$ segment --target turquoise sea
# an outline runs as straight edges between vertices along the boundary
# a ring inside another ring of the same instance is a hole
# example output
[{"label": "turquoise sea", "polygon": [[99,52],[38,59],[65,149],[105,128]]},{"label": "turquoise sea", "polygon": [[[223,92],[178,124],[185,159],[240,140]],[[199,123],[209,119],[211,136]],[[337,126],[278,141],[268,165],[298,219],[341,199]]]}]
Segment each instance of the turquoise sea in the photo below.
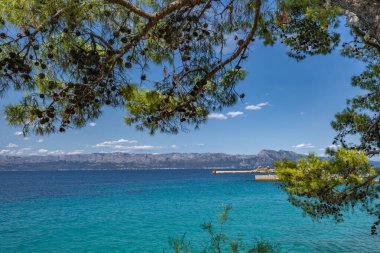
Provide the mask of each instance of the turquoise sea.
[{"label": "turquoise sea", "polygon": [[288,252],[334,252],[338,253],[367,252],[380,252],[380,236],[370,236],[371,219],[358,211],[341,224],[336,224],[330,221],[316,222],[309,218],[303,216],[301,211],[288,203],[286,194],[281,191],[276,183],[254,182],[251,175],[212,175],[210,170],[125,170],[123,171],[69,171],[35,172],[0,172],[0,252],[159,252],[168,247],[168,237],[185,234],[192,243],[195,249],[203,245],[207,239],[207,234],[199,227],[204,221],[214,220],[224,204],[231,204],[233,208],[230,213],[231,221],[225,226],[229,234],[239,238],[248,244],[252,244],[259,238],[277,243]]}]

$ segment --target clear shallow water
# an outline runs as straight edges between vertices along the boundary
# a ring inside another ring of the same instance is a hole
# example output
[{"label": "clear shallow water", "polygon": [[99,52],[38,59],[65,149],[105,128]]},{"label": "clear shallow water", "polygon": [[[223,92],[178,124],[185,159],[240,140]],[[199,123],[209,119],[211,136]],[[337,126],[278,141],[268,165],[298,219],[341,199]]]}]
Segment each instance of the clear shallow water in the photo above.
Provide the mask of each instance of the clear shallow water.
[{"label": "clear shallow water", "polygon": [[275,183],[253,182],[250,175],[223,175],[213,176],[210,171],[200,170],[146,170],[142,171],[67,171],[45,172],[0,172],[0,252],[160,252],[167,247],[168,237],[185,233],[195,248],[205,242],[207,236],[200,228],[200,224],[214,218],[222,209],[222,204],[231,204],[233,208],[230,214],[232,219],[227,226],[227,232],[240,238],[248,244],[259,238],[279,243],[283,249],[289,252],[380,252],[380,237],[370,236],[371,218],[359,213],[350,218],[344,223],[338,225],[328,221],[314,222],[288,203],[285,194],[279,190]]}]

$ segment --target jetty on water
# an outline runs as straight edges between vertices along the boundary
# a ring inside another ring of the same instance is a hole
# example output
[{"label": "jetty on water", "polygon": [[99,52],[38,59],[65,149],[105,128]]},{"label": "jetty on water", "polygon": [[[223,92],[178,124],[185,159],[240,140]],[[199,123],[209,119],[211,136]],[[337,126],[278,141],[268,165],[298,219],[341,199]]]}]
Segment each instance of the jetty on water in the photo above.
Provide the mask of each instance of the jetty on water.
[{"label": "jetty on water", "polygon": [[275,174],[274,169],[268,168],[270,167],[263,168],[259,166],[257,169],[251,170],[213,170],[212,173],[213,174],[254,174],[254,177],[255,181],[278,181],[279,179],[277,175]]}]

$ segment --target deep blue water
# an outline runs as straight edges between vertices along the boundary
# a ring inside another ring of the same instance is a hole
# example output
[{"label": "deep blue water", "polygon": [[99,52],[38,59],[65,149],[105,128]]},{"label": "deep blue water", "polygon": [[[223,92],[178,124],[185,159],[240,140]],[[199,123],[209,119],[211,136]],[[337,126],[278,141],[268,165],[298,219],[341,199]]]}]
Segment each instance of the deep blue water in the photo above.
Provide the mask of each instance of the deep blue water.
[{"label": "deep blue water", "polygon": [[0,252],[159,252],[168,247],[168,237],[185,233],[195,248],[203,246],[207,239],[206,233],[199,228],[203,222],[213,220],[222,209],[222,204],[230,204],[234,207],[230,213],[231,220],[227,225],[226,229],[229,234],[240,238],[249,245],[259,238],[277,243],[288,252],[371,252],[380,252],[380,236],[370,236],[370,227],[372,219],[358,212],[341,224],[336,224],[330,221],[315,222],[308,217],[303,216],[301,211],[288,203],[286,195],[278,187],[276,183],[254,182],[251,175],[221,175],[213,176],[209,170],[144,170],[142,171],[66,171],[44,172],[0,172]]}]

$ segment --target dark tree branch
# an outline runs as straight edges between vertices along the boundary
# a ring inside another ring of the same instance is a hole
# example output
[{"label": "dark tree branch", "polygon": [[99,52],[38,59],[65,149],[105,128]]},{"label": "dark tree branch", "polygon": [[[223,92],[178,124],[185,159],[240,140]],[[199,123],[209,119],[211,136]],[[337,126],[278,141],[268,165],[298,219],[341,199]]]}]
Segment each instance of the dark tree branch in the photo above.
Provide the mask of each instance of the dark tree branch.
[{"label": "dark tree branch", "polygon": [[378,0],[331,0],[331,3],[345,10],[347,10],[355,14],[359,18],[359,22],[365,26],[370,31],[371,37],[375,38],[380,43],[380,1]]},{"label": "dark tree branch", "polygon": [[152,19],[153,17],[153,15],[149,13],[146,12],[140,8],[136,6],[130,2],[125,0],[105,0],[106,2],[120,5],[126,8],[132,12],[138,15],[139,16],[143,17],[147,19]]},{"label": "dark tree branch", "polygon": [[194,6],[201,3],[206,2],[205,0],[176,0],[165,7],[159,11],[153,14],[153,19],[157,20],[161,19],[166,16],[177,10],[181,9],[183,7],[190,6]]},{"label": "dark tree branch", "polygon": [[365,152],[366,154],[371,156],[380,154],[380,150],[370,150],[372,151],[367,151]]},{"label": "dark tree branch", "polygon": [[117,4],[126,8],[139,16],[143,17],[149,20],[159,20],[164,17],[175,11],[180,9],[183,7],[196,5],[203,2],[207,2],[204,0],[178,0],[174,1],[165,7],[161,9],[161,10],[154,13],[149,13],[131,3],[130,1],[124,0],[104,0],[109,3]]},{"label": "dark tree branch", "polygon": [[379,53],[380,51],[380,45],[376,43],[372,42],[364,37],[367,35],[357,27],[352,27],[352,31],[358,36],[362,39],[363,43],[369,46],[373,47],[378,50]]}]

